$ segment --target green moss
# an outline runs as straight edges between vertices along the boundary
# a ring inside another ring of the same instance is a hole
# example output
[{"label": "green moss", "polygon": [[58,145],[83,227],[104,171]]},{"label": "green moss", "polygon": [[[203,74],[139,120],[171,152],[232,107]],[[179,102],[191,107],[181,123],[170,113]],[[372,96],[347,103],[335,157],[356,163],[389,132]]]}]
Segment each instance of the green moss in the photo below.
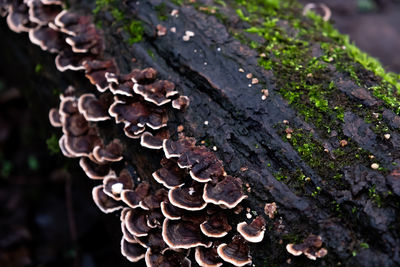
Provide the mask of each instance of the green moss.
[{"label": "green moss", "polygon": [[40,74],[43,69],[43,65],[39,63],[37,64],[36,65],[34,70],[35,74]]},{"label": "green moss", "polygon": [[96,0],[96,7],[92,11],[96,19],[95,23],[98,28],[101,28],[103,25],[102,18],[98,18],[101,12],[108,12],[113,16],[114,20],[113,24],[123,29],[128,35],[127,43],[130,45],[142,41],[144,32],[144,28],[142,22],[134,19],[130,19],[131,14],[126,14],[120,7],[120,2],[115,0]]},{"label": "green moss", "polygon": [[168,11],[167,7],[165,3],[161,3],[161,4],[156,6],[156,10],[158,18],[162,21],[166,21],[168,18]]},{"label": "green moss", "polygon": [[58,138],[59,139],[55,134],[52,134],[46,141],[47,147],[51,155],[59,154],[61,152],[60,149],[58,142]]}]

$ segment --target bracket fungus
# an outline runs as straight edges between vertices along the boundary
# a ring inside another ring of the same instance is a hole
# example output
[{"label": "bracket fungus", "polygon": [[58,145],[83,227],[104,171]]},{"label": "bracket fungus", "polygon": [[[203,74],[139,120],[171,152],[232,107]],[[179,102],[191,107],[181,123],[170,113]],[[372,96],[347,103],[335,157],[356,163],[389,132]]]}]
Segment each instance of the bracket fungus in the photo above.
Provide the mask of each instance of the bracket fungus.
[{"label": "bracket fungus", "polygon": [[223,265],[222,260],[219,256],[217,252],[217,247],[213,246],[209,248],[199,247],[197,247],[195,251],[195,259],[199,266],[204,267],[219,267]]},{"label": "bracket fungus", "polygon": [[[121,252],[130,262],[138,262],[144,258],[147,266],[190,266],[189,254],[191,248],[195,248],[195,260],[201,266],[221,266],[224,261],[240,267],[251,262],[248,245],[241,236],[235,235],[231,243],[222,245],[214,239],[227,237],[234,226],[229,214],[238,214],[233,209],[246,197],[243,192],[241,179],[226,175],[222,162],[214,152],[203,146],[196,146],[196,140],[180,133],[177,141],[170,139],[172,124],[167,126],[170,112],[184,112],[190,102],[189,97],[180,95],[174,81],[157,79],[157,71],[152,68],[139,69],[135,68],[128,74],[121,74],[114,58],[104,57],[104,42],[103,33],[95,27],[90,16],[84,16],[62,9],[64,1],[44,0],[15,1],[1,0],[0,5],[0,15],[7,15],[8,27],[17,32],[29,32],[31,42],[40,46],[42,50],[57,54],[55,64],[59,71],[74,70],[84,70],[86,78],[97,88],[96,94],[85,93],[76,98],[72,89],[61,98],[59,108],[50,110],[49,121],[55,127],[62,127],[63,136],[58,141],[63,154],[68,157],[80,157],[79,164],[90,179],[103,181],[92,189],[92,196],[99,209],[105,213],[121,210]],[[151,149],[161,149],[165,157],[161,162],[161,168],[153,173],[153,177],[160,185],[149,183],[149,178],[133,180],[128,170],[120,167],[130,165],[123,156],[125,147],[118,138],[112,137],[105,142],[100,135],[102,122],[114,118],[115,123],[123,123],[125,135],[131,138],[140,139],[141,146]],[[248,225],[240,224],[237,229],[242,235],[258,227],[259,218]],[[251,243],[260,237],[258,232],[253,239],[247,238]]]},{"label": "bracket fungus", "polygon": [[162,231],[162,235],[165,242],[170,248],[175,249],[187,249],[200,246],[206,247],[210,247],[213,243],[209,241],[208,242],[206,237],[202,234],[200,230],[199,225],[190,221],[180,221],[165,219],[163,223]]},{"label": "bracket fungus", "polygon": [[286,246],[286,250],[291,254],[295,256],[299,256],[303,254],[308,258],[312,260],[316,260],[317,258],[321,258],[325,256],[328,252],[326,248],[321,248],[323,243],[322,238],[323,237],[311,234],[300,244],[289,244]]},{"label": "bracket fungus", "polygon": [[242,181],[238,178],[230,176],[226,176],[223,180],[219,182],[214,185],[209,184],[205,184],[203,198],[207,203],[211,203],[217,205],[222,205],[227,207],[231,209],[237,206],[243,199],[247,198],[247,196],[243,194],[242,185]]},{"label": "bracket fungus", "polygon": [[242,266],[247,265],[252,263],[252,259],[250,255],[249,254],[249,247],[241,236],[236,235],[229,244],[224,243],[218,246],[217,250],[218,254],[223,260],[236,266]]},{"label": "bracket fungus", "polygon": [[249,224],[245,223],[247,222],[242,222],[237,225],[237,230],[248,242],[257,243],[262,241],[264,237],[265,229],[265,221],[263,217],[262,216],[258,216]]}]

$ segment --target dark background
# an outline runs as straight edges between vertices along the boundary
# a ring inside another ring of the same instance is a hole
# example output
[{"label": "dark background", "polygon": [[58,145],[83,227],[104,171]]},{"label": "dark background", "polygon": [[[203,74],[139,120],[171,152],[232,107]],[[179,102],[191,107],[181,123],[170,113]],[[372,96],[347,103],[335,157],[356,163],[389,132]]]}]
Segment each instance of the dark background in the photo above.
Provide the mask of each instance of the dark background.
[{"label": "dark background", "polygon": [[[24,66],[6,66],[1,62],[10,62],[3,50],[0,54],[0,206],[0,267],[14,266],[125,266],[132,265],[120,255],[119,244],[121,236],[118,215],[105,215],[98,210],[91,199],[91,189],[96,183],[88,179],[81,170],[76,160],[66,159],[59,153],[53,153],[48,149],[47,140],[56,140],[60,135],[59,130],[51,128],[44,110],[37,107],[38,99],[21,94],[24,81],[18,80],[18,71],[24,71]],[[326,0],[322,1],[332,9],[332,20],[341,33],[350,34],[351,39],[364,51],[378,58],[389,71],[400,72],[400,0]],[[27,41],[27,34],[14,34],[15,41],[22,40]],[[5,19],[0,20],[0,32],[7,31]],[[12,68],[14,75],[4,75],[6,68]],[[42,66],[33,64],[38,72]],[[301,0],[304,5],[309,1]]]}]

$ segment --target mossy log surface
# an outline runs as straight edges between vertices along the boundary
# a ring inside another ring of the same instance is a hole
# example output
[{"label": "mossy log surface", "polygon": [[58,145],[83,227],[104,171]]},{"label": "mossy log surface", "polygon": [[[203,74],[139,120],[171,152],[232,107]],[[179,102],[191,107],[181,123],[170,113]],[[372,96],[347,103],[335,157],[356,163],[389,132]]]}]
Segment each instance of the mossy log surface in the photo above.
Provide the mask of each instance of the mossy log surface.
[{"label": "mossy log surface", "polygon": [[[393,77],[367,66],[368,60],[358,58],[359,54],[348,51],[355,48],[327,30],[316,16],[301,16],[301,7],[294,3],[273,6],[274,1],[198,1],[194,4],[183,1],[97,1],[96,22],[103,30],[106,41],[107,57],[115,57],[121,71],[127,72],[134,67],[154,67],[162,78],[174,81],[180,93],[189,96],[191,103],[186,112],[176,115],[168,122],[171,130],[183,124],[185,134],[215,149],[228,173],[241,178],[250,188],[245,206],[260,214],[264,214],[264,204],[276,201],[278,211],[274,219],[268,219],[266,236],[262,243],[251,246],[254,266],[284,266],[291,259],[291,266],[395,266],[400,264],[400,149],[400,119],[398,115],[400,103]],[[16,34],[10,31],[2,18],[0,30],[1,39],[0,68],[2,79],[23,88],[39,120],[43,120],[43,127],[47,127],[47,111],[58,104],[58,95],[69,85],[75,86],[79,93],[96,91],[81,72],[57,72],[54,63],[54,57],[30,43],[27,34]],[[109,121],[98,124],[106,141],[118,135],[126,147],[124,155],[142,178],[151,181],[151,173],[158,168],[162,153],[140,147],[137,141],[124,137],[121,127]],[[285,247],[287,243],[300,242],[311,233],[322,236],[328,255],[314,262],[303,256],[295,257],[287,253]],[[96,7],[95,1],[68,1],[72,10],[90,14]],[[252,10],[251,2],[270,11],[270,19],[261,12]],[[167,35],[157,36],[156,27],[160,24],[167,28]],[[130,27],[133,21],[140,21],[142,29],[137,31]],[[185,31],[193,32],[194,36],[184,42]],[[238,223],[246,218],[242,212],[237,219]],[[170,15],[173,8],[179,11],[177,16]]]}]

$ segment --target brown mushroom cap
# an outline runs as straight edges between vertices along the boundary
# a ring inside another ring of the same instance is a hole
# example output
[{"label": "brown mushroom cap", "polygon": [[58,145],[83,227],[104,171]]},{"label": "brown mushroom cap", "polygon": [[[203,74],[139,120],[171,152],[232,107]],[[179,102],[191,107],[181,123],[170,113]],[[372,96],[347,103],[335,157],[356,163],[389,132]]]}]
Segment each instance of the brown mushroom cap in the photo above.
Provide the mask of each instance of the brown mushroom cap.
[{"label": "brown mushroom cap", "polygon": [[242,186],[242,182],[239,178],[235,178],[231,176],[226,176],[223,180],[219,182],[214,186],[210,184],[205,184],[203,197],[204,201],[208,203],[212,203],[216,205],[223,205],[231,209],[238,205],[243,199],[247,198],[247,196],[243,194]]},{"label": "brown mushroom cap", "polygon": [[63,135],[59,140],[59,146],[61,151],[63,155],[69,158],[75,158],[76,156],[70,152],[69,151],[66,147],[66,143],[65,145],[66,139],[66,135]]},{"label": "brown mushroom cap", "polygon": [[223,260],[236,266],[243,266],[249,264],[252,262],[251,258],[249,254],[249,248],[245,241],[239,236],[237,235],[235,236],[234,236],[232,241],[228,244],[222,244],[218,246],[217,250],[218,254]]},{"label": "brown mushroom cap", "polygon": [[291,254],[295,256],[298,256],[304,253],[308,258],[312,260],[316,260],[318,258],[323,257],[327,254],[327,250],[325,248],[321,248],[322,244],[322,240],[321,236],[311,234],[300,244],[288,244],[286,247],[287,251]]},{"label": "brown mushroom cap", "polygon": [[147,225],[147,213],[144,211],[140,209],[132,209],[127,212],[125,219],[125,223],[126,227],[131,234],[137,237],[147,236],[149,232],[152,228]]},{"label": "brown mushroom cap", "polygon": [[169,139],[163,141],[163,150],[166,158],[179,157],[183,154],[186,150],[195,145],[196,141],[194,138],[186,137],[182,138],[177,141],[174,141]]},{"label": "brown mushroom cap", "polygon": [[31,42],[41,47],[41,49],[45,51],[49,51],[51,53],[58,53],[65,47],[65,43],[63,38],[63,34],[58,31],[51,28],[46,25],[46,26],[39,27],[32,29],[29,30],[29,37]]},{"label": "brown mushroom cap", "polygon": [[89,125],[84,116],[78,113],[67,116],[65,116],[61,117],[64,122],[63,123],[63,129],[62,129],[64,134],[74,136],[81,136],[87,133],[89,129]]},{"label": "brown mushroom cap", "polygon": [[182,215],[185,211],[182,209],[176,207],[169,203],[169,201],[162,201],[160,205],[162,214],[167,218],[171,220],[177,220],[181,219]]},{"label": "brown mushroom cap", "polygon": [[133,262],[137,262],[145,257],[146,250],[140,245],[137,243],[129,242],[123,238],[122,237],[121,244],[121,254],[126,257],[129,261]]},{"label": "brown mushroom cap", "polygon": [[192,211],[203,210],[207,205],[207,204],[202,197],[203,193],[203,187],[200,183],[193,182],[190,187],[178,187],[171,189],[168,194],[168,197],[171,204],[179,208]]},{"label": "brown mushroom cap", "polygon": [[62,127],[61,117],[59,111],[57,109],[53,108],[49,110],[49,118],[50,124],[54,127]]},{"label": "brown mushroom cap", "polygon": [[199,229],[199,226],[188,221],[177,221],[173,220],[165,219],[163,225],[162,235],[164,240],[170,248],[175,249],[180,249],[178,248],[187,249],[199,246],[210,247],[212,244],[212,242],[208,242],[206,237],[202,235]]},{"label": "brown mushroom cap", "polygon": [[145,100],[155,104],[158,106],[164,105],[172,100],[168,98],[179,93],[175,89],[175,84],[169,81],[163,80],[159,80],[149,85],[141,85],[137,83],[134,84],[133,89],[135,93],[141,95]]},{"label": "brown mushroom cap", "polygon": [[100,92],[104,92],[108,89],[109,85],[105,76],[105,73],[110,72],[115,72],[117,71],[117,67],[115,62],[112,58],[112,60],[107,60],[103,61],[97,60],[88,60],[83,62],[83,65],[85,69],[85,75],[93,85],[96,85],[97,90]]},{"label": "brown mushroom cap", "polygon": [[140,144],[144,147],[152,149],[160,149],[162,148],[163,140],[165,140],[169,138],[169,134],[168,130],[163,130],[165,131],[160,131],[155,134],[154,136],[149,132],[144,132],[141,136],[141,140]]},{"label": "brown mushroom cap", "polygon": [[163,158],[161,161],[162,168],[161,168],[152,174],[153,178],[159,183],[166,187],[166,188],[171,189],[175,187],[181,187],[184,183],[184,179],[187,175],[185,171],[181,169],[177,166],[176,161],[170,160]]},{"label": "brown mushroom cap", "polygon": [[164,253],[153,253],[151,248],[148,248],[146,254],[145,258],[146,264],[147,267],[190,267],[191,265],[191,261],[182,253],[172,250],[169,249],[164,251]]},{"label": "brown mushroom cap", "polygon": [[100,180],[108,178],[112,178],[116,177],[116,173],[112,170],[108,164],[102,165],[95,163],[88,158],[84,157],[80,159],[79,164],[83,170],[90,179]]},{"label": "brown mushroom cap", "polygon": [[101,143],[101,139],[96,135],[71,136],[67,135],[65,139],[65,147],[71,155],[73,155],[76,157],[90,157],[94,147],[95,147]]},{"label": "brown mushroom cap", "polygon": [[18,33],[23,32],[27,32],[32,28],[36,27],[37,25],[29,20],[29,9],[27,5],[21,1],[13,1],[13,3],[9,6],[8,10],[7,23],[9,28],[13,31]]},{"label": "brown mushroom cap", "polygon": [[131,234],[128,230],[125,225],[125,221],[123,219],[121,222],[121,230],[123,234],[123,238],[127,241],[131,243],[137,243],[137,242],[134,235]]},{"label": "brown mushroom cap", "polygon": [[130,104],[117,98],[116,98],[114,103],[110,106],[109,110],[109,114],[116,119],[117,123],[123,122],[125,125],[124,131],[127,136],[133,138],[138,138],[145,129],[146,125],[155,130],[165,127],[168,119],[165,109],[160,108],[151,106],[138,100],[134,100]]},{"label": "brown mushroom cap", "polygon": [[245,223],[247,222],[242,222],[237,225],[237,231],[248,241],[253,243],[257,243],[262,241],[264,237],[265,229],[265,221],[263,217],[262,216],[258,216],[249,224]]},{"label": "brown mushroom cap", "polygon": [[70,45],[74,53],[91,53],[96,55],[101,54],[104,49],[104,46],[102,38],[97,29],[96,29],[94,24],[88,24],[83,32],[77,35],[68,37],[65,40],[66,43]]},{"label": "brown mushroom cap", "polygon": [[180,97],[172,101],[172,107],[176,109],[180,110],[184,109],[189,106],[190,100],[187,96],[180,96]]},{"label": "brown mushroom cap", "polygon": [[[151,210],[150,214],[148,215],[147,216],[147,225],[151,228],[160,228],[164,219],[165,218],[161,212],[162,211],[156,210]],[[162,241],[162,238],[161,239]]]},{"label": "brown mushroom cap", "polygon": [[141,84],[146,84],[155,80],[157,75],[157,71],[155,69],[151,68],[146,68],[142,70],[137,69],[131,70],[133,71],[129,74],[131,78],[131,79],[134,83]]},{"label": "brown mushroom cap", "polygon": [[123,208],[119,203],[107,195],[103,192],[103,185],[99,185],[99,186],[94,187],[92,191],[92,196],[96,205],[97,205],[102,212],[106,213],[110,213]]},{"label": "brown mushroom cap", "polygon": [[55,25],[60,28],[61,31],[69,35],[74,36],[78,35],[80,33],[85,30],[87,25],[91,23],[90,17],[86,16],[81,16],[75,13],[73,13],[67,10],[63,10],[55,17],[54,22]]},{"label": "brown mushroom cap", "polygon": [[79,97],[78,104],[78,108],[80,113],[84,116],[87,121],[102,121],[110,119],[110,117],[108,114],[108,108],[104,103],[100,102],[94,94],[84,94]]},{"label": "brown mushroom cap", "polygon": [[121,197],[122,201],[130,207],[134,209],[139,207],[142,200],[148,195],[150,188],[150,184],[146,182],[143,182],[138,185],[134,191],[132,190],[123,190],[121,194]]},{"label": "brown mushroom cap", "polygon": [[[218,177],[220,177],[224,175],[224,169],[221,161],[216,157],[214,153],[209,152],[205,155],[203,159],[198,161],[199,162],[194,163],[190,171],[190,176],[195,180],[203,183],[218,179]],[[185,154],[181,156],[183,157]]]},{"label": "brown mushroom cap", "polygon": [[56,66],[59,71],[63,72],[67,70],[71,70],[75,71],[79,70],[83,70],[86,68],[82,65],[86,61],[92,60],[96,57],[94,55],[89,53],[81,54],[77,54],[73,52],[71,47],[64,47],[62,51],[57,55],[55,60]]},{"label": "brown mushroom cap", "polygon": [[121,200],[121,196],[120,196],[123,190],[132,189],[133,189],[134,185],[132,177],[127,169],[123,169],[120,173],[118,177],[113,177],[107,178],[103,180],[104,190],[105,193],[116,200]]},{"label": "brown mushroom cap", "polygon": [[217,252],[217,248],[213,246],[213,247],[208,248],[200,247],[196,247],[195,254],[195,259],[199,266],[204,267],[219,267],[223,265],[219,256]]},{"label": "brown mushroom cap", "polygon": [[118,139],[114,139],[108,144],[104,146],[97,145],[93,150],[93,155],[96,160],[101,163],[110,162],[117,162],[122,160],[123,158],[122,153],[123,149],[121,141]]},{"label": "brown mushroom cap", "polygon": [[219,213],[214,214],[199,226],[203,234],[207,236],[215,238],[219,238],[223,237],[228,234],[228,233],[232,228],[229,224],[227,218],[227,214],[221,212]]},{"label": "brown mushroom cap", "polygon": [[29,7],[29,17],[30,21],[38,24],[39,25],[46,25],[50,22],[54,20],[58,14],[62,11],[62,7],[58,4],[45,4],[41,1],[39,0],[30,0],[26,2]]},{"label": "brown mushroom cap", "polygon": [[145,197],[142,201],[142,206],[146,207],[147,211],[149,209],[151,210],[158,209],[160,208],[160,204],[163,200],[164,201],[168,200],[168,192],[164,189],[157,189],[156,192]]},{"label": "brown mushroom cap", "polygon": [[180,168],[192,168],[194,164],[195,165],[198,164],[208,158],[212,158],[216,159],[215,155],[207,148],[203,146],[195,146],[185,150],[180,156],[178,160],[178,164]]}]

